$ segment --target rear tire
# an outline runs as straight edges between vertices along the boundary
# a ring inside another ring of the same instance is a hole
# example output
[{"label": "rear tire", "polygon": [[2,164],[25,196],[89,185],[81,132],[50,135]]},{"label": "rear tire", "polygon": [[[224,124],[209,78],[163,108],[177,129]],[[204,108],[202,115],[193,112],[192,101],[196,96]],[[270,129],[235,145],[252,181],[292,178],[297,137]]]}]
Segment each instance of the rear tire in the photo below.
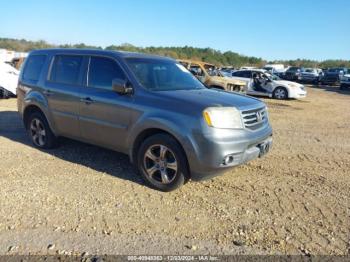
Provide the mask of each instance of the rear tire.
[{"label": "rear tire", "polygon": [[288,92],[286,88],[282,87],[277,87],[273,92],[273,98],[280,100],[283,100],[288,98]]},{"label": "rear tire", "polygon": [[50,128],[45,116],[40,112],[34,112],[30,114],[26,123],[26,127],[30,138],[34,146],[41,149],[49,149],[54,148],[57,144],[57,139]]},{"label": "rear tire", "polygon": [[137,154],[137,168],[144,181],[151,187],[164,192],[172,191],[184,185],[188,180],[189,175],[186,158],[182,149],[178,142],[172,137],[166,134],[157,134],[146,139],[141,145]]}]

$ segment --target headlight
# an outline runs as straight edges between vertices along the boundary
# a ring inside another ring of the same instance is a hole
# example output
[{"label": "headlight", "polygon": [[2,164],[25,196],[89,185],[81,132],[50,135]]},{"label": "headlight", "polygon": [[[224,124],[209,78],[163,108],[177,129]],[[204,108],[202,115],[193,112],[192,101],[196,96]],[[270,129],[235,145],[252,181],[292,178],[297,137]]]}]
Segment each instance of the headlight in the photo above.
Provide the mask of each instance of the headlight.
[{"label": "headlight", "polygon": [[232,107],[209,107],[203,111],[203,116],[205,120],[208,125],[215,128],[230,129],[242,129],[243,125],[240,113],[236,108]]},{"label": "headlight", "polygon": [[288,86],[294,88],[298,87],[298,85],[292,83],[288,83]]}]

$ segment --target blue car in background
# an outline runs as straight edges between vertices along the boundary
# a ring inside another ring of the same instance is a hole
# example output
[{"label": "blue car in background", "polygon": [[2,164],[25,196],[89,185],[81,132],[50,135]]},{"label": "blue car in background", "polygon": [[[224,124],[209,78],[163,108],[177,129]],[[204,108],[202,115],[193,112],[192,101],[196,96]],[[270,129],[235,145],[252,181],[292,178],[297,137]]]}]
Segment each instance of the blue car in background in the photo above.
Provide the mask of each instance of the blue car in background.
[{"label": "blue car in background", "polygon": [[341,68],[331,68],[326,71],[325,71],[323,76],[320,80],[320,82],[322,85],[326,84],[330,85],[339,84],[341,79],[344,75],[348,74],[348,70],[349,69],[340,67]]}]

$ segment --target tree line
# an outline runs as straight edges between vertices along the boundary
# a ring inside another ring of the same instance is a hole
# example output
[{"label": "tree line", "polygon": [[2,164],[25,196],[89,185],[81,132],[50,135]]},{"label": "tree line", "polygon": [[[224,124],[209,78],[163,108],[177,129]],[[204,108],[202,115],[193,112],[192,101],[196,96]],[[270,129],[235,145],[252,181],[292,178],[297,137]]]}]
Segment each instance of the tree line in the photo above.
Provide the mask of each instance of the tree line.
[{"label": "tree line", "polygon": [[261,58],[242,55],[231,51],[223,52],[210,48],[197,48],[189,46],[179,47],[138,47],[130,44],[112,45],[105,47],[87,45],[83,43],[77,44],[54,45],[42,40],[38,41],[31,41],[23,39],[0,38],[0,48],[22,52],[28,52],[35,49],[52,48],[87,48],[111,50],[116,50],[147,53],[171,57],[177,59],[189,59],[203,61],[214,64],[218,66],[232,66],[236,67],[247,66],[252,66],[261,67],[268,63],[279,63],[292,66],[315,67],[325,68],[334,67],[346,67],[350,68],[350,60],[330,60],[320,61],[304,59],[267,61]]}]

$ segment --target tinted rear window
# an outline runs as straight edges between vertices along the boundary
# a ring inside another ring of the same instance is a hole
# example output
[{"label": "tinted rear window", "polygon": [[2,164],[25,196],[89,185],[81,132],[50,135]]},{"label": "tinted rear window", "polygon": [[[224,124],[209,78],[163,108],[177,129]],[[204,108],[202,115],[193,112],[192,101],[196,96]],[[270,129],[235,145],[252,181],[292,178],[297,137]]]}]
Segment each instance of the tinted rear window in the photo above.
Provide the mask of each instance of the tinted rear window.
[{"label": "tinted rear window", "polygon": [[41,71],[45,62],[46,56],[47,55],[31,55],[31,56],[27,58],[27,59],[23,73],[23,80],[36,81],[38,81],[40,76]]},{"label": "tinted rear window", "polygon": [[79,81],[80,70],[82,65],[83,57],[82,56],[68,55],[57,55],[59,56],[55,56],[55,59],[52,68],[50,77],[50,81],[66,84],[77,85]]},{"label": "tinted rear window", "polygon": [[249,71],[239,71],[235,72],[231,75],[238,77],[247,78],[251,78],[251,72]]}]

